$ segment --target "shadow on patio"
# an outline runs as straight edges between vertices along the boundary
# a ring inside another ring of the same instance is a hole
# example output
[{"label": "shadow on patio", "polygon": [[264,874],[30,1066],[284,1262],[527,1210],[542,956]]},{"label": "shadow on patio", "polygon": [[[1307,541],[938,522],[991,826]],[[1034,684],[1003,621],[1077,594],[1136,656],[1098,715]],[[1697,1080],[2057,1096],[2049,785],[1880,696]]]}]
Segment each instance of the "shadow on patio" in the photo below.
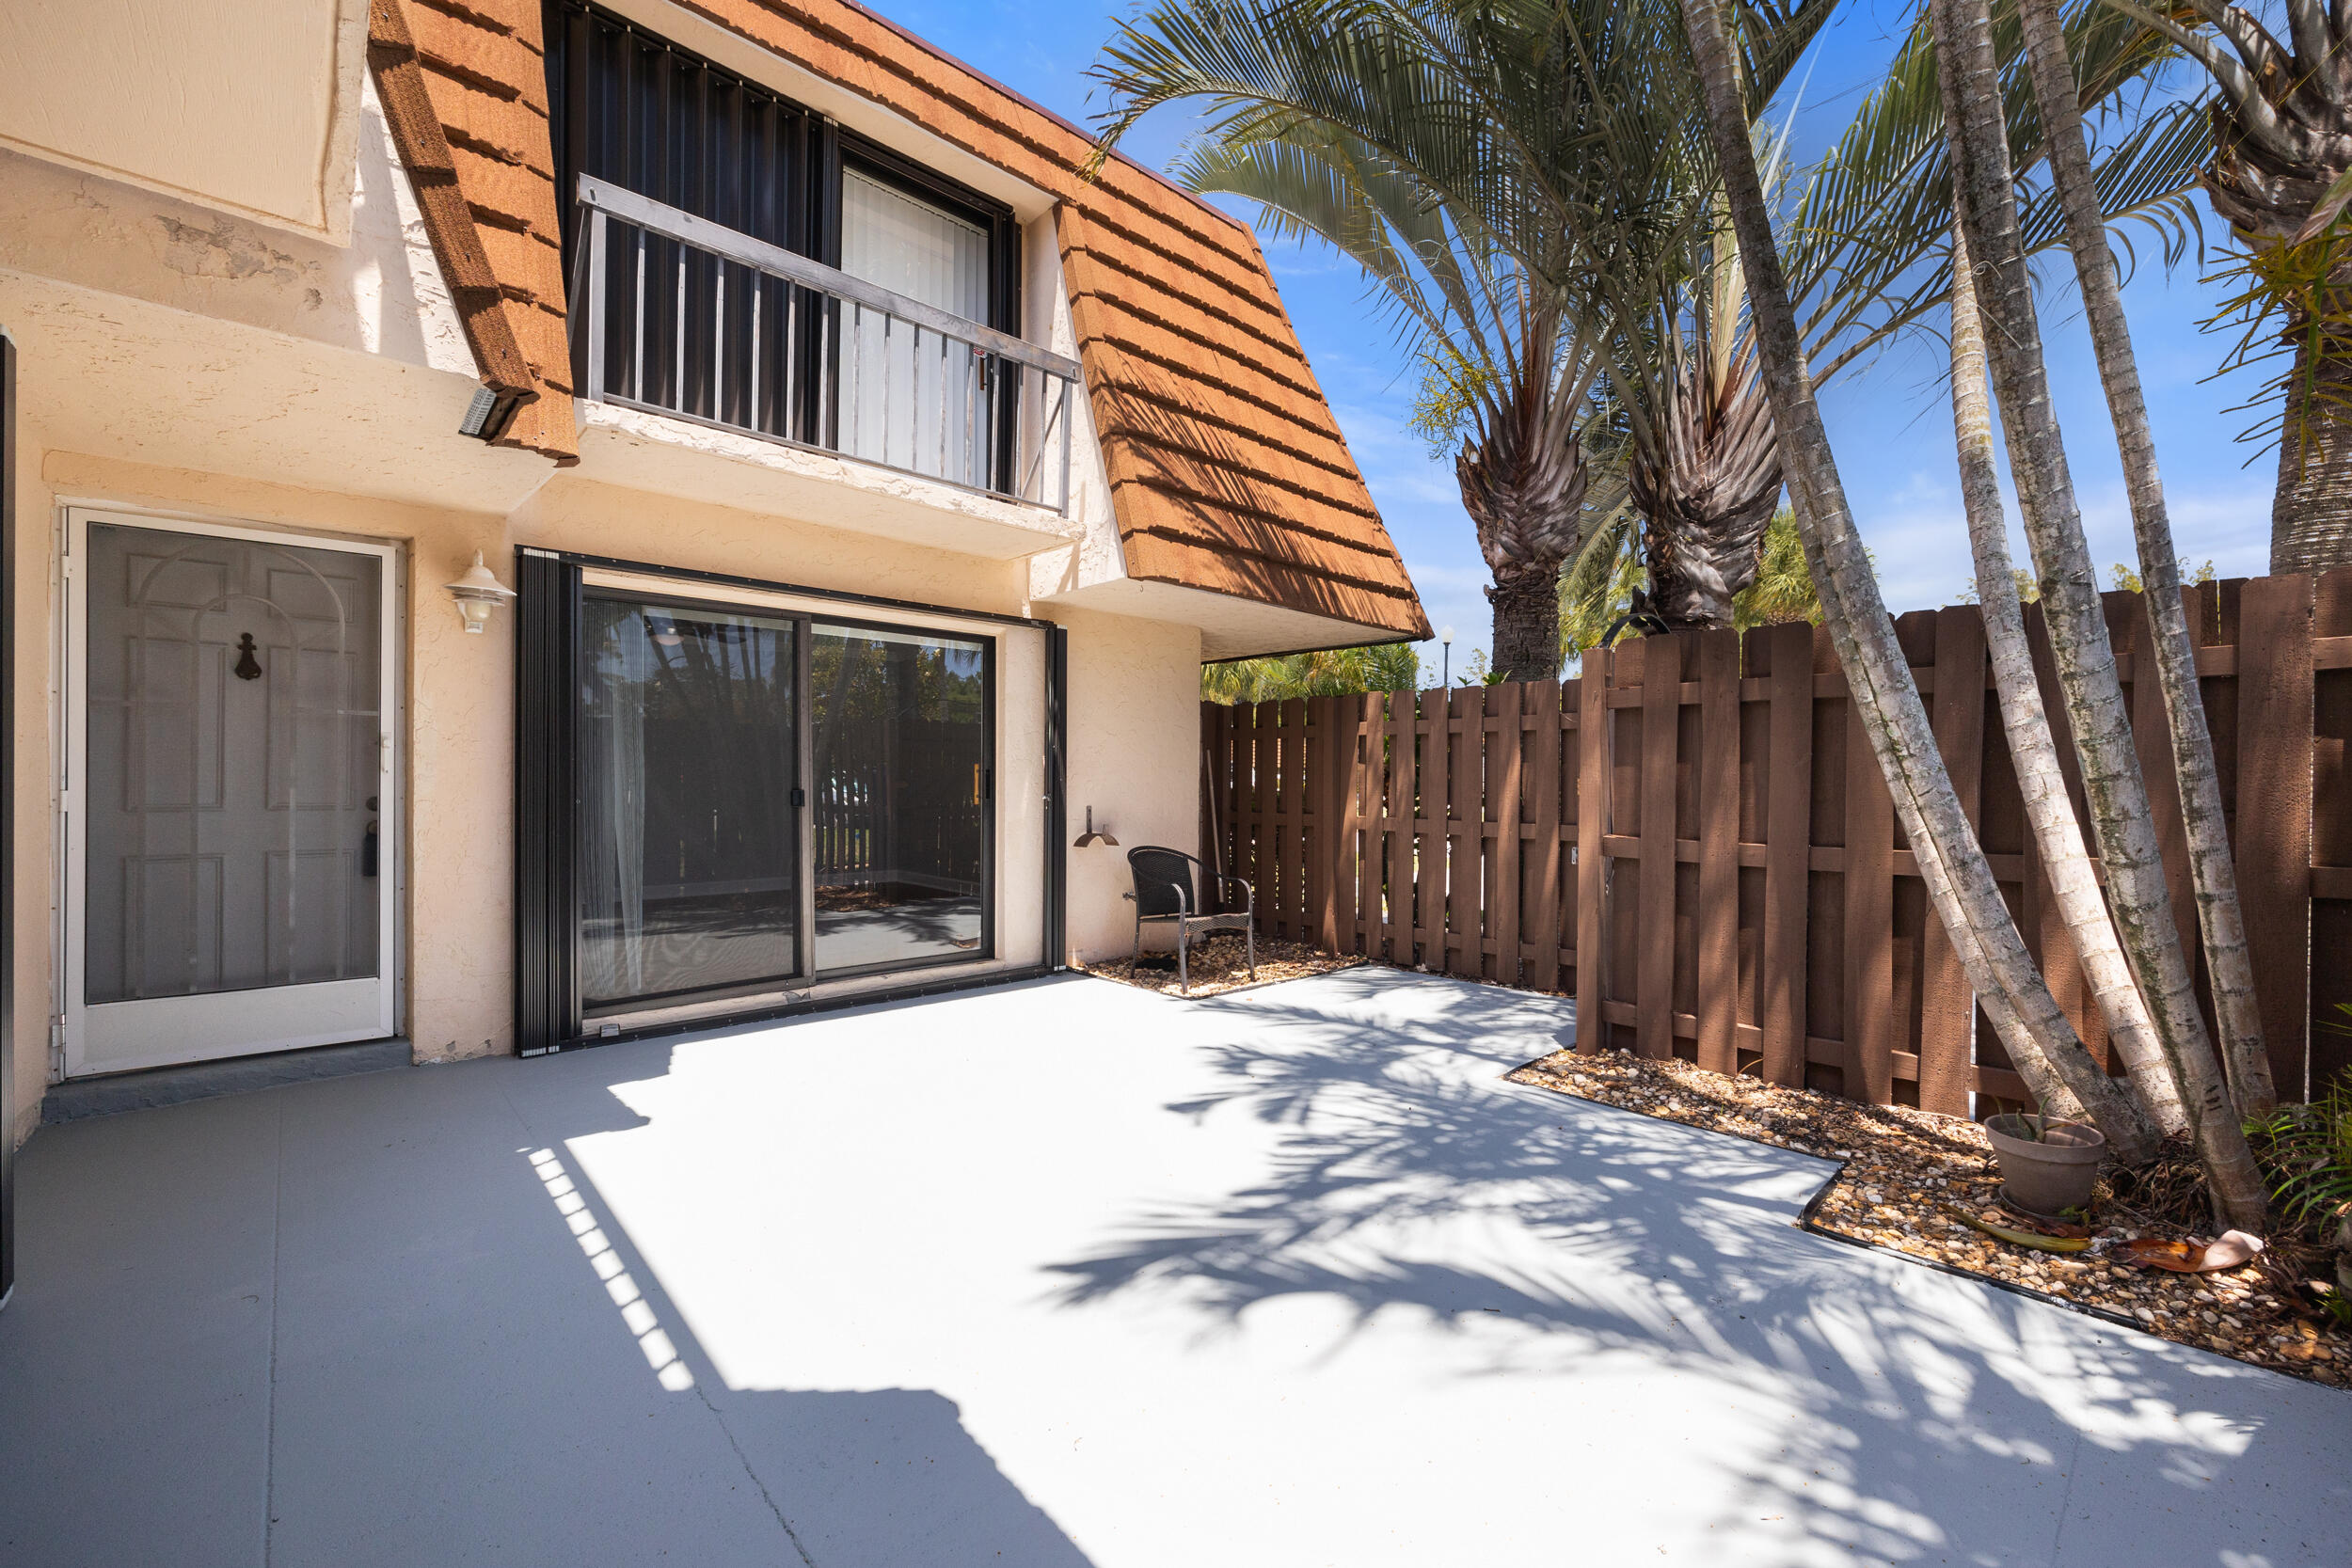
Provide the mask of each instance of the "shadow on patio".
[{"label": "shadow on patio", "polygon": [[924,1387],[764,1390],[731,1387],[568,1148],[585,1139],[643,1129],[613,1088],[668,1072],[667,1046],[540,1065],[491,1062],[310,1085],[48,1129],[23,1162],[23,1288],[0,1320],[0,1560],[25,1568],[144,1564],[755,1563],[1090,1565],[968,1433],[955,1402]]},{"label": "shadow on patio", "polygon": [[[1244,1115],[1274,1130],[1268,1177],[1212,1203],[1141,1209],[1101,1249],[1057,1263],[1057,1300],[1070,1307],[1139,1295],[1179,1300],[1234,1327],[1265,1305],[1301,1296],[1343,1301],[1359,1334],[1398,1315],[1475,1341],[1480,1371],[1535,1391],[1549,1381],[1612,1383],[1638,1364],[1684,1395],[1627,1402],[1591,1437],[1679,1468],[1673,1487],[1728,1560],[2211,1564],[2245,1568],[2338,1560],[2352,1453],[2352,1408],[2338,1394],[1804,1233],[1792,1224],[1833,1164],[1499,1081],[1517,1064],[1574,1037],[1571,1007],[1551,998],[1362,968],[1311,983],[1206,1002],[1217,1085],[1168,1109],[1192,1118]],[[1495,1484],[1561,1489],[1605,1516],[1615,1500],[1581,1483],[1581,1454],[1552,1446]]]}]

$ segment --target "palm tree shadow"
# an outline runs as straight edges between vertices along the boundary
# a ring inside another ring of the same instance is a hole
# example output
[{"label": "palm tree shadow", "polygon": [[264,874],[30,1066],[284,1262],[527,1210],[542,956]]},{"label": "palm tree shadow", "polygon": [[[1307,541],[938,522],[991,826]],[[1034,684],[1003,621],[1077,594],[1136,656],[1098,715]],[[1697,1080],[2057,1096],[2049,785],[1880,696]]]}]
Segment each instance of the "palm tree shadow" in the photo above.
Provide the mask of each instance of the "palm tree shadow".
[{"label": "palm tree shadow", "polygon": [[1820,1239],[1793,1227],[1806,1197],[1835,1171],[1830,1163],[1499,1081],[1503,1072],[1574,1038],[1570,1008],[1552,998],[1368,967],[1200,1005],[1222,1037],[1205,1050],[1211,1085],[1169,1108],[1199,1120],[1243,1116],[1279,1131],[1263,1177],[1206,1203],[1169,1203],[1138,1212],[1099,1250],[1057,1263],[1055,1300],[1071,1307],[1129,1294],[1180,1300],[1231,1332],[1253,1305],[1306,1294],[1346,1303],[1356,1335],[1401,1311],[1455,1338],[1499,1320],[1518,1332],[1476,1335],[1478,1376],[1581,1381],[1626,1374],[1704,1381],[1726,1407],[1782,1411],[1771,1449],[1688,1433],[1635,1430],[1627,1441],[1656,1442],[1692,1473],[1684,1495],[1731,1530],[1772,1520],[1893,1560],[1956,1546],[1992,1553],[1970,1560],[2043,1560],[2064,1525],[2069,1473],[2132,1471],[2158,1509],[2100,1512],[2069,1561],[2246,1561],[2223,1513],[2179,1520],[2221,1474],[2283,1463],[2304,1472],[2315,1412],[2300,1411],[2262,1442],[2279,1405],[2333,1395]]}]

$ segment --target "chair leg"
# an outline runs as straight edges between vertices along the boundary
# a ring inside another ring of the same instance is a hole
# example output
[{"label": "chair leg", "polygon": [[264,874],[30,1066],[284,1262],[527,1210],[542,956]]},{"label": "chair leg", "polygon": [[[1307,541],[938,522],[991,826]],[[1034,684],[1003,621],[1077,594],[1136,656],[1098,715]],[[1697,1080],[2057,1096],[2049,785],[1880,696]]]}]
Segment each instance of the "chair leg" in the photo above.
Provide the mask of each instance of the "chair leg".
[{"label": "chair leg", "polygon": [[1181,919],[1178,924],[1179,941],[1178,966],[1181,995],[1188,996],[1188,974],[1187,959],[1188,929]]},{"label": "chair leg", "polygon": [[1140,962],[1140,936],[1141,919],[1139,909],[1135,925],[1133,947],[1131,955],[1131,979],[1136,966]]},{"label": "chair leg", "polygon": [[1245,927],[1247,959],[1249,977],[1252,981],[1256,980],[1254,954],[1254,925]]}]

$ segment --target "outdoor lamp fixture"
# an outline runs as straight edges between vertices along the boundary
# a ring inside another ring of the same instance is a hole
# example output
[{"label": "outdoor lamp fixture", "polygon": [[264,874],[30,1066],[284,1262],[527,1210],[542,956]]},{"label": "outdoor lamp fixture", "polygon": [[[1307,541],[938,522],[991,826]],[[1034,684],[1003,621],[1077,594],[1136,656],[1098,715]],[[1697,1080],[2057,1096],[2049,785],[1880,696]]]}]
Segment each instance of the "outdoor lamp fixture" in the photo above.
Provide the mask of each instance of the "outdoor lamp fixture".
[{"label": "outdoor lamp fixture", "polygon": [[1091,805],[1087,808],[1087,831],[1075,840],[1073,847],[1083,848],[1099,842],[1109,847],[1119,847],[1119,842],[1109,832],[1096,832],[1092,821]]},{"label": "outdoor lamp fixture", "polygon": [[1440,629],[1439,636],[1442,650],[1441,658],[1441,686],[1450,686],[1450,648],[1455,632],[1450,625]]},{"label": "outdoor lamp fixture", "polygon": [[479,634],[484,631],[495,609],[516,597],[516,592],[501,584],[485,562],[482,552],[477,551],[470,568],[457,580],[445,586],[454,601],[467,634]]}]

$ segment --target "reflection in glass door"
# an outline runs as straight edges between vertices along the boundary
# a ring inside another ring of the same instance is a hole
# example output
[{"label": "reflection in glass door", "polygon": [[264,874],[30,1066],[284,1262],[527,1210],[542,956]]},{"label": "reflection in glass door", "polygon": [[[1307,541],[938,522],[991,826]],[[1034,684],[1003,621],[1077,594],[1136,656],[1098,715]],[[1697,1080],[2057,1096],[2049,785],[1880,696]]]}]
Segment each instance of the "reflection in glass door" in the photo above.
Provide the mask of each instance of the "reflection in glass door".
[{"label": "reflection in glass door", "polygon": [[992,644],[921,632],[819,624],[811,636],[812,760],[816,963],[820,975],[987,957]]},{"label": "reflection in glass door", "polygon": [[796,624],[791,619],[598,595],[583,603],[579,815],[580,974],[582,1006],[592,1011],[674,996],[759,990],[799,974],[800,903],[796,702]]}]

